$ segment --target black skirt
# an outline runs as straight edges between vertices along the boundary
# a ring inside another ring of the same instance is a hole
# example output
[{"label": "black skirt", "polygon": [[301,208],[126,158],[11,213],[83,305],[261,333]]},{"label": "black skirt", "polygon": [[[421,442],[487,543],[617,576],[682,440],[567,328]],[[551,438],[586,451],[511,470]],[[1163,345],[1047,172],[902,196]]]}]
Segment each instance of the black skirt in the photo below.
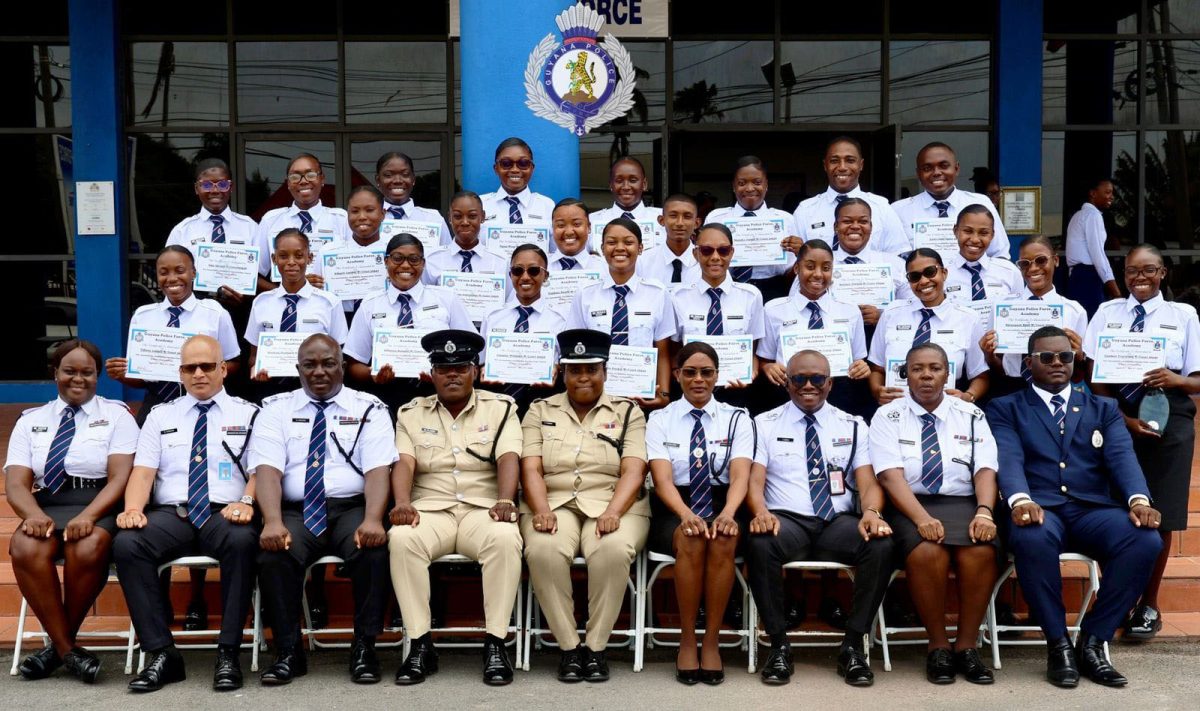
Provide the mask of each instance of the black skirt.
[{"label": "black skirt", "polygon": [[[649,550],[660,554],[674,556],[673,538],[676,530],[681,525],[681,518],[668,508],[656,494],[652,494],[650,503],[651,507],[651,519],[647,545]],[[711,524],[724,509],[727,503],[728,485],[712,486],[712,505],[713,515],[704,520]],[[745,513],[747,509],[742,505],[734,517],[738,523],[742,538],[739,542],[739,550],[744,542],[749,520]],[[676,487],[685,504],[690,506],[690,494],[689,487]]]},{"label": "black skirt", "polygon": [[[1162,513],[1161,531],[1182,531],[1188,528],[1188,504],[1195,439],[1194,423],[1196,408],[1191,398],[1178,389],[1165,389],[1169,405],[1169,417],[1161,438],[1134,438],[1135,453],[1143,471],[1155,508]],[[1136,416],[1136,409],[1122,403],[1128,415]]]},{"label": "black skirt", "polygon": [[[970,546],[978,544],[970,540],[969,531],[970,524],[975,515],[977,504],[975,496],[960,496],[917,494],[916,498],[928,514],[942,523],[945,537],[942,544],[949,546]],[[892,528],[897,553],[904,558],[924,540],[919,534],[916,524],[898,510],[892,509],[886,517]],[[999,547],[999,533],[997,537],[986,543]]]},{"label": "black skirt", "polygon": [[[52,519],[55,525],[55,534],[60,537],[67,524],[81,513],[90,505],[102,488],[72,488],[68,481],[55,495],[44,489],[34,493],[35,500],[44,513]],[[110,512],[102,516],[96,521],[95,526],[104,529],[110,536],[115,535],[117,528],[114,514]]]}]

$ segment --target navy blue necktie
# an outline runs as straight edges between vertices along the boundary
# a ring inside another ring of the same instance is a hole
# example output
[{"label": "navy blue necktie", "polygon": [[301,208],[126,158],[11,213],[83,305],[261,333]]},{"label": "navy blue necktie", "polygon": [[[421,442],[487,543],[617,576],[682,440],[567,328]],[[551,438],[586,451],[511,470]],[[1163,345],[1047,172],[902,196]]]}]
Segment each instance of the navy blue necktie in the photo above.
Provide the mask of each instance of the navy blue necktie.
[{"label": "navy blue necktie", "polygon": [[706,446],[706,436],[701,419],[705,412],[700,409],[692,409],[690,413],[694,420],[690,441],[688,454],[690,483],[689,499],[692,512],[706,520],[713,515],[712,498],[711,465]]},{"label": "navy blue necktie", "polygon": [[509,196],[503,199],[509,204],[509,224],[523,224],[523,219],[519,207],[520,202],[518,198]]},{"label": "navy blue necktie", "polygon": [[306,210],[299,210],[298,215],[301,221],[301,225],[299,229],[300,232],[306,234],[312,234],[313,218]]},{"label": "navy blue necktie", "polygon": [[397,326],[401,328],[413,328],[414,326],[412,309],[411,304],[413,299],[410,295],[401,293],[397,299],[398,309]]},{"label": "navy blue necktie", "polygon": [[1060,435],[1064,434],[1065,428],[1065,400],[1061,395],[1055,394],[1050,399],[1050,403],[1053,408],[1053,416],[1058,426]]},{"label": "navy blue necktie", "polygon": [[808,326],[809,330],[818,330],[823,329],[823,321],[819,305],[815,302],[809,302],[806,308],[810,311]]},{"label": "navy blue necktie", "polygon": [[947,201],[936,201],[932,204],[938,211],[937,218],[945,218],[949,217],[948,212],[951,204]]},{"label": "navy blue necktie", "polygon": [[974,301],[986,300],[986,292],[981,275],[982,269],[982,264],[971,265],[965,263],[961,266],[971,274],[971,285],[972,295],[971,299]]},{"label": "navy blue necktie", "polygon": [[181,328],[180,317],[184,310],[182,306],[170,306],[167,308],[168,316],[167,328]]},{"label": "navy blue necktie", "polygon": [[207,413],[214,403],[197,403],[196,408],[199,413],[193,431],[189,463],[187,512],[189,520],[197,530],[202,528],[211,516],[211,510],[209,494],[207,450]]},{"label": "navy blue necktie", "polygon": [[706,335],[720,336],[723,335],[723,314],[720,300],[723,290],[719,288],[709,288],[705,291],[711,302],[707,313],[706,326]]},{"label": "navy blue necktie", "polygon": [[391,207],[387,209],[391,217],[397,220],[404,220],[406,217],[406,213],[404,207]]},{"label": "navy blue necktie", "polygon": [[561,257],[559,260],[562,270],[567,271],[574,269],[578,266],[578,260],[570,257]]},{"label": "navy blue necktie", "polygon": [[220,215],[211,215],[208,219],[213,224],[210,241],[213,243],[224,243],[226,240],[225,232],[223,226],[224,218]]},{"label": "navy blue necktie", "polygon": [[629,286],[621,285],[614,285],[613,289],[615,293],[613,312],[611,327],[612,345],[629,346],[629,332],[628,309],[626,301],[626,296],[630,290]]},{"label": "navy blue necktie", "polygon": [[[836,229],[834,229],[832,239],[831,247],[836,251],[839,247],[839,241]],[[835,198],[837,205],[841,205],[846,200],[850,198],[846,195],[838,194]],[[835,210],[836,212],[836,205]]]},{"label": "navy blue necktie", "polygon": [[[179,396],[180,392],[180,388],[179,383],[162,381],[151,386],[157,394],[160,401],[164,402],[169,401]],[[167,308],[168,316],[167,328],[181,328],[180,317],[184,310],[181,306],[170,306]]]},{"label": "navy blue necktie", "polygon": [[622,218],[626,219],[637,222],[635,216],[631,212],[625,211],[621,215]]},{"label": "navy blue necktie", "polygon": [[[1121,386],[1120,391],[1121,396],[1127,401],[1132,404],[1138,403],[1144,395],[1144,387],[1139,383],[1130,383]],[[1140,333],[1144,332],[1146,311],[1145,307],[1141,304],[1134,305],[1135,318],[1129,330],[1130,333]]]},{"label": "navy blue necktie", "polygon": [[[731,267],[730,273],[734,281],[740,283],[748,283],[752,278],[753,267],[746,267]],[[756,216],[754,211],[746,210],[742,217],[754,217]]]},{"label": "navy blue necktie", "polygon": [[75,417],[80,408],[68,405],[64,410],[45,463],[43,478],[44,489],[49,490],[51,494],[57,493],[65,482],[66,476],[65,460],[76,430]]},{"label": "navy blue necktie", "polygon": [[670,281],[672,283],[681,283],[683,264],[682,259],[676,258],[671,261],[672,267],[672,273]]},{"label": "navy blue necktie", "polygon": [[830,484],[820,445],[819,436],[816,426],[816,418],[811,414],[805,414],[807,469],[810,499],[815,516],[827,521],[833,518],[835,512],[832,505]]},{"label": "navy blue necktie", "polygon": [[[518,317],[514,327],[514,333],[520,334],[529,333],[530,317],[534,311],[534,307],[519,305],[516,308],[518,313]],[[505,386],[504,392],[515,399],[519,397],[524,393],[527,386],[523,384],[511,384]]]},{"label": "navy blue necktie", "polygon": [[462,259],[462,263],[460,269],[461,272],[466,273],[472,273],[473,270],[471,262],[472,258],[476,253],[472,250],[460,250],[458,254]]},{"label": "navy blue necktie", "polygon": [[921,484],[932,494],[938,494],[943,482],[943,463],[940,451],[936,427],[936,417],[931,413],[921,414],[922,426],[922,469]]},{"label": "navy blue necktie", "polygon": [[318,536],[325,532],[327,524],[326,499],[324,477],[325,460],[327,445],[327,427],[325,409],[330,403],[326,401],[311,401],[317,410],[313,421],[305,467],[305,476],[303,510],[304,525],[313,535]]},{"label": "navy blue necktie", "polygon": [[846,264],[860,264],[864,263],[862,259],[854,255],[850,255],[845,257],[844,262]]},{"label": "navy blue necktie", "polygon": [[297,294],[285,294],[284,297],[286,304],[281,317],[280,331],[286,333],[292,333],[296,332],[297,322],[297,307],[300,296]]},{"label": "navy blue necktie", "polygon": [[914,346],[921,345],[929,342],[931,334],[931,320],[935,313],[933,309],[923,307],[920,311],[922,319],[915,333],[912,344]]}]

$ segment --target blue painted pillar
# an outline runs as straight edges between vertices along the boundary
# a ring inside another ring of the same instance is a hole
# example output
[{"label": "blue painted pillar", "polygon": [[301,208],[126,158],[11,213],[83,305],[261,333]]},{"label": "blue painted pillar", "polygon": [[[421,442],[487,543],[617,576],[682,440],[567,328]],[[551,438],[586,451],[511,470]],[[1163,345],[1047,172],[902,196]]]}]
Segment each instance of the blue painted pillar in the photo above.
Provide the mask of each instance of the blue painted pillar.
[{"label": "blue painted pillar", "polygon": [[[1041,157],[1042,139],[1042,70],[1043,0],[1006,0],[997,4],[998,12],[995,48],[995,94],[996,118],[993,138],[1000,185],[1025,186],[1041,185],[1042,173]],[[1015,260],[1023,235],[1011,237],[1012,255]]]},{"label": "blue painted pillar", "polygon": [[[127,328],[128,286],[126,256],[128,225],[125,154],[120,84],[117,0],[69,0],[74,175],[75,181],[113,181],[117,235],[75,235],[79,334],[83,338],[95,342],[106,357],[123,355]],[[103,376],[98,384],[101,395],[122,397],[122,386]]]},{"label": "blue painted pillar", "polygon": [[481,193],[498,190],[499,182],[492,169],[497,143],[510,136],[522,137],[532,147],[536,166],[530,188],[556,200],[579,195],[579,140],[568,130],[534,115],[526,105],[524,75],[530,53],[548,32],[561,40],[554,18],[573,2],[566,0],[460,0],[463,183],[465,188]]}]

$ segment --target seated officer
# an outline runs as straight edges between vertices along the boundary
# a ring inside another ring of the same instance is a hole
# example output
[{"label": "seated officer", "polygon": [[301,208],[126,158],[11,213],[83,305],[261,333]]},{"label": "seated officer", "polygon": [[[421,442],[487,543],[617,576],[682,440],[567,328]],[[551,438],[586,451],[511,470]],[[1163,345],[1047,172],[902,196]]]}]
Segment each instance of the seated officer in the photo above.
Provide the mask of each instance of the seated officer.
[{"label": "seated officer", "polygon": [[[787,562],[809,559],[834,561],[856,567],[852,605],[838,659],[838,672],[849,685],[869,686],[874,678],[865,657],[864,640],[888,586],[893,557],[892,530],[881,516],[885,497],[869,461],[868,428],[863,419],[846,413],[826,403],[832,386],[828,360],[820,352],[805,350],[792,355],[787,365],[787,391],[791,401],[756,417],[758,441],[747,498],[752,516],[748,552],[750,586],[771,643],[771,652],[761,672],[766,684],[787,684],[794,669],[787,637],[783,569]],[[855,493],[864,512],[860,516],[855,509]]]},{"label": "seated officer", "polygon": [[[1159,512],[1149,506],[1148,486],[1133,451],[1133,443],[1115,401],[1070,387],[1075,355],[1067,334],[1059,327],[1046,326],[1031,335],[1025,360],[1033,382],[1021,391],[996,399],[989,405],[987,415],[999,449],[999,485],[1012,510],[1012,525],[1008,539],[1021,586],[1033,618],[1039,621],[1048,644],[1047,680],[1060,687],[1076,687],[1081,671],[1098,684],[1123,687],[1128,680],[1109,663],[1104,647],[1144,589],[1161,546]],[[1093,606],[1084,619],[1074,649],[1067,638],[1059,557],[1065,551],[1079,552],[1100,561],[1105,580]]]},{"label": "seated officer", "polygon": [[420,343],[429,353],[436,395],[416,398],[401,408],[397,416],[396,442],[400,458],[392,473],[392,488],[396,503],[390,514],[389,545],[393,585],[408,636],[414,641],[409,655],[395,676],[397,685],[418,684],[438,669],[438,657],[431,638],[429,564],[444,555],[458,552],[481,563],[487,636],[484,645],[484,683],[502,686],[511,682],[514,674],[504,646],[522,570],[522,544],[514,501],[518,486],[522,433],[514,402],[509,396],[473,389],[484,339],[473,332],[443,329],[425,336]]},{"label": "seated officer", "polygon": [[266,398],[252,438],[249,460],[256,473],[257,493],[263,520],[259,561],[261,596],[276,646],[277,660],[260,675],[264,685],[283,685],[308,672],[300,637],[301,596],[306,570],[319,557],[332,554],[344,559],[354,599],[354,634],[349,671],[355,683],[376,683],[382,678],[374,649],[375,637],[381,632],[387,592],[388,570],[384,518],[388,501],[389,469],[397,457],[386,406],[375,397],[343,386],[343,355],[335,340],[321,333],[305,339],[298,351],[298,368],[302,389]]},{"label": "seated officer", "polygon": [[125,510],[116,518],[119,531],[113,547],[120,582],[141,647],[149,653],[149,663],[129,684],[131,691],[150,692],[185,678],[184,662],[171,639],[168,589],[161,585],[157,569],[164,562],[187,555],[205,554],[219,560],[223,614],[212,688],[221,691],[240,689],[243,681],[238,656],[254,588],[259,531],[253,521],[255,484],[242,460],[258,407],[225,392],[226,366],[217,340],[199,334],[188,339],[182,347],[180,373],[185,395],[152,409],[141,432],[132,473],[125,494]]}]

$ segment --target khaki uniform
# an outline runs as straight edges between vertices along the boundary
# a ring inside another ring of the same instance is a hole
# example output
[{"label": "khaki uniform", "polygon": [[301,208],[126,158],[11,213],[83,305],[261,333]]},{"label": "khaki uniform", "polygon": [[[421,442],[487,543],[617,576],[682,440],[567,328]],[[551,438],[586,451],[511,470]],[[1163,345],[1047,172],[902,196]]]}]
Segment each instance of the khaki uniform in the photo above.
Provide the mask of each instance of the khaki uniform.
[{"label": "khaki uniform", "polygon": [[[522,501],[521,530],[526,543],[525,553],[536,595],[552,631],[563,650],[578,646],[570,570],[573,559],[582,552],[588,567],[588,614],[586,645],[594,651],[604,650],[624,599],[631,563],[645,542],[649,527],[650,506],[643,493],[621,518],[618,530],[597,539],[596,520],[610,503],[619,478],[621,458],[634,458],[646,466],[645,416],[633,402],[604,395],[580,423],[565,393],[533,402],[523,421],[524,457],[541,457],[549,505],[557,517],[558,530],[552,534],[533,529],[532,510]],[[624,438],[623,455],[619,456],[614,446],[596,435],[619,441],[628,407],[633,406]]]},{"label": "khaki uniform", "polygon": [[476,390],[467,406],[453,419],[435,395],[417,398],[402,407],[397,415],[396,444],[401,457],[408,456],[416,460],[411,498],[421,517],[417,526],[393,526],[389,532],[390,567],[393,585],[408,634],[413,637],[423,636],[431,627],[429,563],[447,554],[458,553],[481,563],[487,633],[503,638],[507,633],[521,573],[521,535],[515,523],[492,521],[489,511],[498,499],[496,467],[472,455],[467,449],[487,458],[496,439],[496,460],[508,453],[522,454],[522,433],[512,399],[505,395]]}]

